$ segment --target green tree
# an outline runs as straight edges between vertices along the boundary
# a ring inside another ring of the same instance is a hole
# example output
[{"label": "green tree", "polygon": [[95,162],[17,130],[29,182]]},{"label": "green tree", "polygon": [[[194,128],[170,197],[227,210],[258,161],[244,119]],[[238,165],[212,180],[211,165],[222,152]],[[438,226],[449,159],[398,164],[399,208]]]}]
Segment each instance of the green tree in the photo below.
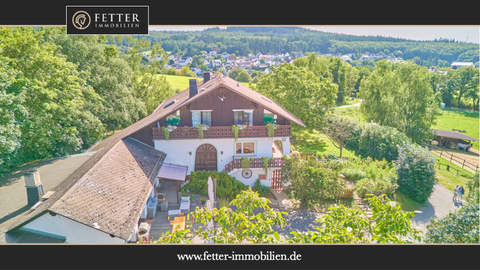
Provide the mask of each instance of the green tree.
[{"label": "green tree", "polygon": [[246,70],[242,70],[244,71],[241,71],[238,75],[235,80],[241,82],[247,82],[247,83],[251,81],[250,73],[249,75]]},{"label": "green tree", "polygon": [[316,231],[309,231],[305,233],[291,232],[292,236],[289,237],[287,243],[412,243],[421,240],[420,231],[411,227],[411,219],[415,214],[412,212],[404,212],[396,202],[391,201],[385,194],[377,197],[373,196],[366,199],[372,212],[373,216],[366,215],[363,211],[350,209],[342,205],[329,208],[329,213],[318,219],[319,225],[315,227]]},{"label": "green tree", "polygon": [[436,159],[433,154],[426,149],[415,144],[403,144],[399,149],[398,159],[395,161],[398,178],[397,182],[400,190],[407,194],[412,199],[418,202],[423,203],[427,201],[433,191],[433,187],[435,183],[435,165]]},{"label": "green tree", "polygon": [[421,141],[429,136],[431,126],[435,123],[439,110],[439,105],[430,83],[430,74],[426,68],[414,64],[410,62],[396,62],[381,60],[376,63],[374,70],[366,79],[362,80],[359,95],[364,100],[360,107],[362,113],[368,122],[373,121],[381,125],[394,127],[403,132],[415,141]]},{"label": "green tree", "polygon": [[[237,76],[242,72],[245,71],[245,72],[247,71],[243,68],[239,67],[236,67],[231,70],[230,71],[228,74],[229,77],[235,80],[236,80]],[[248,72],[247,73],[248,75]]]},{"label": "green tree", "polygon": [[57,29],[50,36],[56,44],[61,46],[61,52],[66,56],[67,60],[72,62],[78,65],[78,69],[88,73],[87,82],[102,99],[103,108],[95,114],[102,122],[104,126],[113,131],[115,128],[124,127],[140,119],[141,116],[146,114],[144,102],[140,99],[134,97],[132,71],[129,65],[121,56],[118,50],[115,46],[105,44],[106,40],[106,36],[71,35],[73,36],[65,35],[65,29]]},{"label": "green tree", "polygon": [[478,68],[471,66],[461,67],[457,69],[452,78],[454,84],[457,90],[457,105],[460,109],[461,100],[464,94],[468,93],[470,91],[477,92],[480,90],[478,89],[479,73]]},{"label": "green tree", "polygon": [[334,57],[321,57],[315,53],[307,53],[307,57],[299,58],[294,61],[294,65],[300,67],[304,67],[311,71],[320,77],[329,79],[338,86],[337,102],[342,103],[345,97],[349,97],[359,77],[357,69],[353,68],[349,63],[343,62],[340,58]]},{"label": "green tree", "polygon": [[[153,112],[163,100],[174,95],[174,90],[168,82],[165,77],[159,74],[164,67],[167,57],[167,55],[161,46],[160,42],[156,43],[152,45],[145,39],[140,40],[131,38],[130,36],[126,36],[133,45],[128,51],[124,57],[127,61],[132,71],[133,81],[132,86],[134,97],[141,100],[145,105],[144,116]],[[149,65],[142,65],[140,59],[143,51],[151,47],[151,55],[159,55],[160,59],[155,58]]]},{"label": "green tree", "polygon": [[351,141],[360,139],[356,137],[357,132],[360,128],[357,122],[352,118],[344,116],[334,115],[329,120],[329,125],[326,134],[331,141],[334,146],[340,150],[340,157],[342,157],[342,149]]},{"label": "green tree", "polygon": [[[101,138],[103,131],[101,121],[93,114],[102,108],[101,99],[92,88],[86,85],[86,74],[78,71],[76,65],[67,61],[60,52],[60,48],[47,38],[48,29],[20,28],[1,27],[0,32],[0,59],[3,63],[8,62],[7,69],[3,68],[2,73],[11,72],[14,79],[10,85],[8,75],[1,90],[2,96],[13,100],[7,100],[7,108],[13,106],[13,110],[1,113],[6,115],[2,122],[6,120],[8,125],[15,129],[7,133],[15,136],[13,145],[9,146],[9,151],[14,148],[20,134],[20,147],[7,158],[13,167],[27,161],[69,154],[89,146]],[[17,122],[12,126],[12,113],[14,113]]]},{"label": "green tree", "polygon": [[266,96],[276,101],[286,109],[302,120],[304,124],[313,128],[322,128],[326,126],[326,119],[331,114],[331,110],[335,105],[336,94],[338,87],[328,80],[320,78],[313,73],[303,68],[296,67],[296,66],[284,63],[277,68],[272,68],[271,72],[260,79],[257,86],[257,91]]}]

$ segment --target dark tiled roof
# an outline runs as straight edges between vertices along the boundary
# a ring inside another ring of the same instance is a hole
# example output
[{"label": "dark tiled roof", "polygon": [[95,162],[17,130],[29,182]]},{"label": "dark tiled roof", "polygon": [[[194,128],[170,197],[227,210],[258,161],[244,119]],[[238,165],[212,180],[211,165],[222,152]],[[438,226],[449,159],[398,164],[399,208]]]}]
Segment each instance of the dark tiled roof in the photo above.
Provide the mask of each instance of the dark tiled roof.
[{"label": "dark tiled roof", "polygon": [[156,175],[166,155],[159,151],[149,146],[130,138],[120,141],[93,166],[91,170],[78,181],[61,197],[51,206],[49,210],[105,232],[127,240],[132,230],[139,219],[153,186]]},{"label": "dark tiled roof", "polygon": [[438,136],[458,139],[465,140],[479,141],[480,140],[457,132],[441,130],[436,129],[432,129],[437,135]]}]

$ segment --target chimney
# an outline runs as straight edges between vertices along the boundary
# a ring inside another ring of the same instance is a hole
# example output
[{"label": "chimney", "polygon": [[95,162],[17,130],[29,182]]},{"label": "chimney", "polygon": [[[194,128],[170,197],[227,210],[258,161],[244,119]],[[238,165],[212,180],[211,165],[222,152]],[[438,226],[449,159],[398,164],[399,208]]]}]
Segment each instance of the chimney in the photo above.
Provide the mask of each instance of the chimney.
[{"label": "chimney", "polygon": [[44,194],[43,187],[41,182],[40,175],[38,170],[32,170],[27,172],[24,176],[24,178],[26,186],[27,193],[28,205],[33,205],[39,201]]},{"label": "chimney", "polygon": [[189,98],[191,98],[197,94],[198,94],[197,83],[197,79],[189,79]]},{"label": "chimney", "polygon": [[210,80],[210,72],[204,72],[204,79],[203,83],[205,83]]}]

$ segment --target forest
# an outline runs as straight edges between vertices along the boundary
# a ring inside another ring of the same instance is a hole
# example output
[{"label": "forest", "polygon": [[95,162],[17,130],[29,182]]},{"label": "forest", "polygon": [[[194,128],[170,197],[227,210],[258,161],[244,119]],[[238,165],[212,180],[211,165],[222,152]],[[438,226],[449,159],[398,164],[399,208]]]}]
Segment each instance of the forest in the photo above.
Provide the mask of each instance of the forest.
[{"label": "forest", "polygon": [[[322,32],[296,27],[228,27],[224,29],[217,28],[208,29],[204,31],[177,32],[167,31],[151,31],[147,38],[151,43],[162,42],[162,48],[166,51],[189,50],[185,56],[193,56],[203,51],[209,51],[215,47],[219,53],[227,52],[231,54],[238,51],[238,56],[246,56],[250,53],[255,54],[259,52],[264,54],[269,53],[315,52],[321,54],[333,54],[340,53],[344,54],[355,53],[357,60],[363,53],[381,53],[403,58],[405,60],[415,60],[417,64],[430,67],[448,67],[452,61],[461,61],[472,62],[477,65],[479,61],[479,44],[467,43],[446,39],[440,39],[432,41],[416,41],[398,38],[376,36],[357,36]],[[126,39],[121,45],[128,46]],[[141,39],[144,36],[132,36]]]}]

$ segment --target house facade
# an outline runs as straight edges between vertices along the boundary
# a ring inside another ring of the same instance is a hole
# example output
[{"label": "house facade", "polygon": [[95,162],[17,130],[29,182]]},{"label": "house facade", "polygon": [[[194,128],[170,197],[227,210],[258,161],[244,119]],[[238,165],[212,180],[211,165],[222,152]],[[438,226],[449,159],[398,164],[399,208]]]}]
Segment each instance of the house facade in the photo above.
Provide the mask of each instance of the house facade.
[{"label": "house facade", "polygon": [[[197,79],[191,79],[189,88],[166,100],[156,109],[152,115],[161,115],[151,126],[136,133],[132,137],[151,145],[156,149],[166,154],[166,162],[179,165],[188,166],[187,176],[193,171],[209,170],[220,172],[224,171],[246,184],[252,186],[256,179],[262,179],[261,183],[266,186],[271,186],[274,171],[280,169],[283,161],[279,158],[273,158],[274,141],[281,146],[280,151],[285,155],[290,155],[291,122],[304,127],[303,122],[272,100],[220,73],[216,73],[210,79],[210,73],[205,73],[203,81],[197,82]],[[251,164],[250,168],[241,168],[241,158],[250,158]],[[268,173],[265,174],[262,158],[268,158]],[[236,138],[233,125],[243,127]],[[267,126],[277,126],[273,131],[273,136],[269,136]]]}]

